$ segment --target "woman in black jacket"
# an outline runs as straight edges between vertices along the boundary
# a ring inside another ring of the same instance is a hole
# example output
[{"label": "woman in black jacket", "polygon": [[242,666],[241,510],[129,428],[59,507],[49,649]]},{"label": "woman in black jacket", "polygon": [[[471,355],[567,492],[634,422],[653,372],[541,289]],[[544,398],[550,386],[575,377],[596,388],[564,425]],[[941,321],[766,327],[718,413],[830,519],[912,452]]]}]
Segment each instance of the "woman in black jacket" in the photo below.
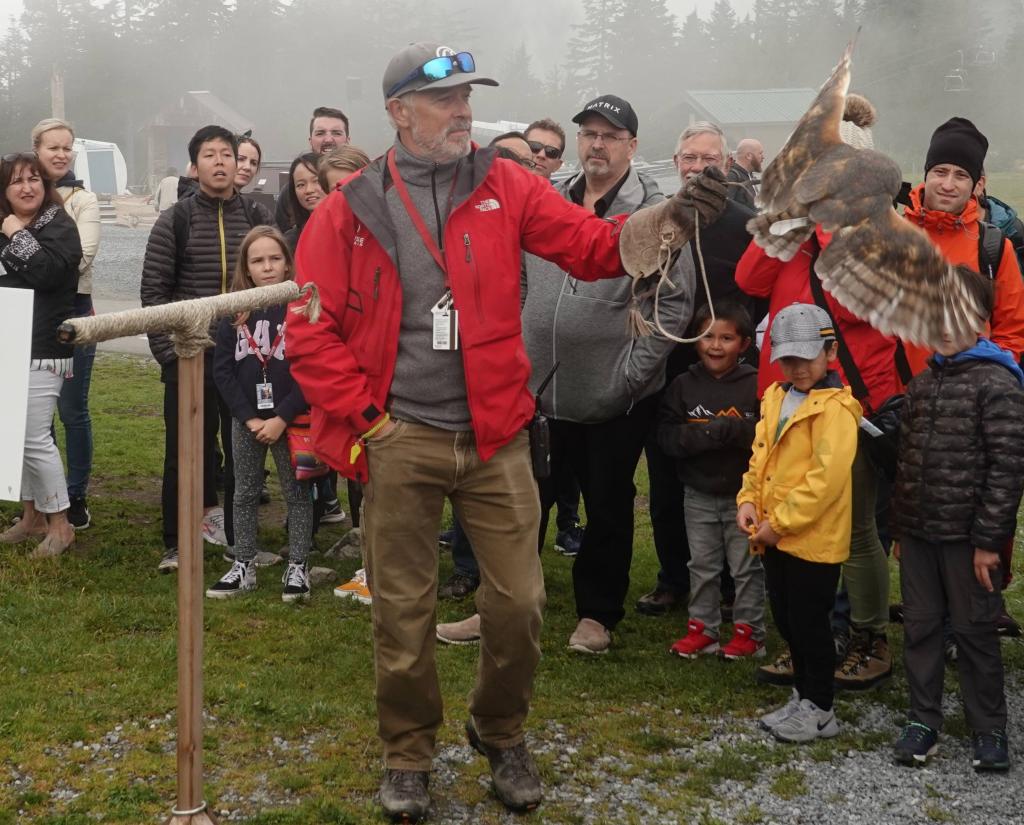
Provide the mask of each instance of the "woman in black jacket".
[{"label": "woman in black jacket", "polygon": [[313,210],[326,195],[318,180],[318,162],[320,156],[312,153],[306,153],[297,157],[291,164],[287,186],[282,194],[288,210],[295,217],[295,224],[283,234],[293,254],[297,248],[298,240]]},{"label": "woman in black jacket", "polygon": [[0,287],[33,290],[32,341],[21,488],[22,518],[0,536],[1,543],[18,543],[38,534],[44,536],[32,555],[36,558],[60,555],[74,542],[74,531],[67,518],[69,500],[61,459],[52,435],[51,425],[55,407],[65,378],[71,376],[73,347],[57,342],[56,328],[73,313],[82,250],[78,229],[63,208],[61,198],[33,153],[5,155],[0,163],[0,262],[5,274],[0,277]]}]

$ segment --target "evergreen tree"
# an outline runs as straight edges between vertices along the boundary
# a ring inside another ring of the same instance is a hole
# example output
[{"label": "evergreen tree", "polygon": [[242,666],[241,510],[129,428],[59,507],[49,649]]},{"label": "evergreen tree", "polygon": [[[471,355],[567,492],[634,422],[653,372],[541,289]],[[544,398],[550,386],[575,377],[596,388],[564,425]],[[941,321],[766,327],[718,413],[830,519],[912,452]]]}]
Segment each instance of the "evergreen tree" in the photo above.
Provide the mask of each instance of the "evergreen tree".
[{"label": "evergreen tree", "polygon": [[573,34],[569,42],[566,68],[570,87],[576,90],[578,98],[583,100],[591,98],[609,88],[614,76],[612,62],[620,21],[626,11],[626,3],[622,0],[584,0],[584,22],[573,27]]}]

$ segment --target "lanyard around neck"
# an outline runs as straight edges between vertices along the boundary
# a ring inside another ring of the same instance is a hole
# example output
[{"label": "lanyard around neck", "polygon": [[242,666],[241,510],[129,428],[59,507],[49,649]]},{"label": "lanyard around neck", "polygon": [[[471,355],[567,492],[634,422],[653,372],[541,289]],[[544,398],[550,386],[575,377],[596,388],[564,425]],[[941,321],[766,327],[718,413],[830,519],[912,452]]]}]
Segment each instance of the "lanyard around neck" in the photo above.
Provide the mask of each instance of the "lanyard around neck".
[{"label": "lanyard around neck", "polygon": [[[393,147],[388,153],[387,162],[393,184],[408,215],[427,249],[444,275],[446,286],[448,286],[448,270],[445,253],[438,246],[431,235],[421,215],[413,203],[407,187],[399,172],[395,158],[395,151]],[[452,183],[448,201],[449,214],[451,210],[451,203],[458,174],[457,168]]]},{"label": "lanyard around neck", "polygon": [[265,376],[266,375],[268,363],[275,355],[279,348],[283,343],[286,325],[286,321],[281,324],[281,329],[271,345],[268,355],[264,356],[258,343],[256,342],[246,324],[242,324],[241,328],[248,342],[261,366]]}]

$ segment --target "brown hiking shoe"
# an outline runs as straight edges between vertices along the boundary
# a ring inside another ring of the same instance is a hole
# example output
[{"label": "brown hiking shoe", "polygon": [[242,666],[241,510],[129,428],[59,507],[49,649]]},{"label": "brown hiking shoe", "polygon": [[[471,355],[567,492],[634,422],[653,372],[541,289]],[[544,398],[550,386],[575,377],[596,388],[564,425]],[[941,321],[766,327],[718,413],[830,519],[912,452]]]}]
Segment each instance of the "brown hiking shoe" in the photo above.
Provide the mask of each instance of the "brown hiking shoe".
[{"label": "brown hiking shoe", "polygon": [[772,663],[760,666],[756,672],[756,679],[759,683],[786,686],[794,684],[794,673],[791,654],[788,646]]},{"label": "brown hiking shoe", "polygon": [[542,792],[539,774],[524,742],[507,748],[495,748],[482,742],[471,718],[466,724],[465,728],[469,744],[480,753],[486,756],[490,765],[494,790],[500,800],[506,807],[515,812],[526,812],[535,809],[542,801]]},{"label": "brown hiking shoe", "polygon": [[429,772],[397,769],[387,769],[379,791],[380,801],[386,815],[395,823],[412,823],[417,822],[425,817],[430,804],[430,799],[427,789]]},{"label": "brown hiking shoe", "polygon": [[854,635],[845,659],[835,671],[834,680],[836,689],[855,690],[866,690],[888,679],[892,672],[892,658],[885,635],[858,631]]}]

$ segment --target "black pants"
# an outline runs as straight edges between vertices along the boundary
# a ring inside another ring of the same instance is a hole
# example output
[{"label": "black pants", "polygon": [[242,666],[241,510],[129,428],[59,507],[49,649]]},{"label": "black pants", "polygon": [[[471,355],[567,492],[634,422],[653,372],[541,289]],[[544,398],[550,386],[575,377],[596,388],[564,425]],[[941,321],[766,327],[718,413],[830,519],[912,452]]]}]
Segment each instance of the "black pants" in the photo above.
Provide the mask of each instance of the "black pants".
[{"label": "black pants", "polygon": [[767,547],[764,559],[768,594],[774,622],[790,648],[794,670],[795,686],[801,698],[810,700],[824,711],[832,708],[834,691],[835,649],[831,630],[830,615],[841,570],[841,564],[816,563],[807,561],[774,547]]},{"label": "black pants", "polygon": [[649,481],[649,509],[655,549],[659,561],[658,586],[685,599],[690,587],[688,566],[690,553],[684,515],[684,487],[677,474],[676,459],[663,452],[657,442],[655,421],[650,428],[644,450],[646,457]]},{"label": "black pants", "polygon": [[904,610],[904,661],[910,696],[910,718],[939,730],[942,725],[942,699],[945,664],[943,642],[944,615],[948,612],[958,647],[957,669],[967,725],[973,731],[1005,730],[1007,715],[1004,690],[1004,670],[995,622],[1002,608],[1001,590],[1003,578],[1002,568],[990,572],[995,592],[988,593],[976,579],[973,567],[974,548],[967,543],[932,543],[905,534],[901,540],[900,573]]},{"label": "black pants", "polygon": [[[657,398],[649,398],[635,404],[629,413],[601,423],[583,424],[555,420],[551,421],[552,461],[568,461],[579,483],[587,513],[587,521],[580,550],[573,564],[573,580],[578,618],[592,618],[611,630],[624,617],[624,602],[628,590],[633,540],[635,487],[632,479],[657,408]],[[550,478],[540,485],[542,511],[551,508],[557,494],[555,483]]]},{"label": "black pants", "polygon": [[[216,443],[219,430],[224,456],[225,501],[224,505],[225,527],[228,543],[234,544],[233,525],[234,472],[231,445],[231,418],[229,410],[212,382],[204,382],[203,391],[204,436],[203,441],[203,507],[212,507],[218,504],[216,484]],[[161,496],[164,548],[177,547],[178,480],[178,387],[176,364],[163,368],[164,396],[165,452]]]}]

